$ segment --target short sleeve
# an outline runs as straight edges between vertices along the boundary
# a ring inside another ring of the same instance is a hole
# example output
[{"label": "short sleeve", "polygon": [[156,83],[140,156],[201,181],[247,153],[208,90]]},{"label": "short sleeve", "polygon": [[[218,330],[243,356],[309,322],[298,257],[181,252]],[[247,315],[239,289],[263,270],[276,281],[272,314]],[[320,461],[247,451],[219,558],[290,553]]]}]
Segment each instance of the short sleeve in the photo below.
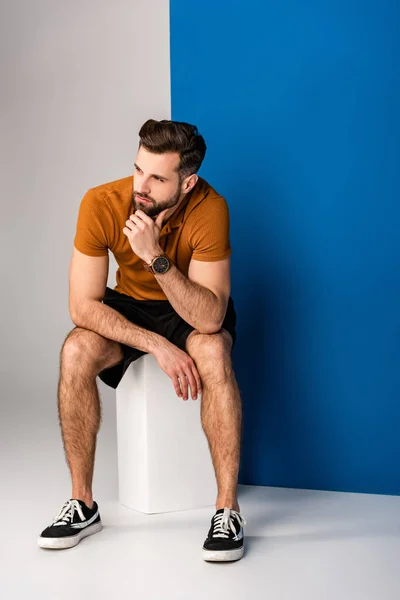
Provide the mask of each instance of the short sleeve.
[{"label": "short sleeve", "polygon": [[104,256],[108,255],[109,239],[108,231],[111,227],[109,210],[105,200],[92,189],[84,195],[81,201],[77,220],[76,233],[74,240],[74,245],[81,253],[91,256]]},{"label": "short sleeve", "polygon": [[230,256],[232,252],[230,241],[230,221],[228,205],[225,199],[220,196],[216,196],[197,206],[190,215],[191,219],[191,232],[189,238],[190,245],[192,249],[192,258],[196,260],[205,261],[215,261],[222,260]]}]

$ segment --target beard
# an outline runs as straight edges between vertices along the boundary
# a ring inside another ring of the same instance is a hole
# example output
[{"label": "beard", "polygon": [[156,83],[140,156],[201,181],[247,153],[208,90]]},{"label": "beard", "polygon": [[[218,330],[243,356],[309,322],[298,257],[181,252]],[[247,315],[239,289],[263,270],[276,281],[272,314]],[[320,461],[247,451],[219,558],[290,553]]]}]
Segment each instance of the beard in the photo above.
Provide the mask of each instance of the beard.
[{"label": "beard", "polygon": [[150,201],[151,204],[142,202],[137,196],[137,192],[133,191],[133,204],[134,212],[139,209],[143,211],[146,215],[152,218],[156,218],[163,210],[174,207],[178,202],[180,198],[180,185],[179,185],[174,195],[173,195],[168,199],[162,202],[156,203],[155,200],[146,194],[139,194],[144,198]]}]

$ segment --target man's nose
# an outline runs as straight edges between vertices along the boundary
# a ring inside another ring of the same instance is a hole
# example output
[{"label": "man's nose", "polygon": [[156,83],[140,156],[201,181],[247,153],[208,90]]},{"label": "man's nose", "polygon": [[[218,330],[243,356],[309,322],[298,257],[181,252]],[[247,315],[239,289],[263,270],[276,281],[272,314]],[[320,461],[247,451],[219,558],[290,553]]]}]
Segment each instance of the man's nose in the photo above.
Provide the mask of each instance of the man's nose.
[{"label": "man's nose", "polygon": [[150,194],[150,188],[149,181],[150,180],[142,178],[138,183],[137,192],[139,195],[142,194]]}]

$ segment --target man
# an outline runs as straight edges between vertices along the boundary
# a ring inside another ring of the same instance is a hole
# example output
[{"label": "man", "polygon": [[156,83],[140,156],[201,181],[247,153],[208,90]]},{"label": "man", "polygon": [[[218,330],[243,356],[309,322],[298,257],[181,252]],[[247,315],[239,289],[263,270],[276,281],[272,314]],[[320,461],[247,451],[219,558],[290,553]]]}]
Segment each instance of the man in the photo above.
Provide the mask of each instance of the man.
[{"label": "man", "polygon": [[[216,476],[218,492],[215,512],[202,550],[204,559],[212,561],[239,560],[243,554],[243,526],[246,522],[240,514],[237,493],[242,418],[240,394],[232,368],[231,352],[235,339],[236,314],[230,292],[230,266],[229,213],[226,201],[203,179],[196,175],[204,158],[206,146],[196,127],[186,123],[149,120],[141,127],[134,175],[90,189],[83,198],[80,206],[70,270],[70,315],[76,327],[69,333],[62,347],[58,393],[58,408],[65,453],[72,480],[72,494],[51,525],[44,530],[37,541],[42,548],[68,548],[74,546],[84,537],[100,531],[102,527],[97,503],[93,501],[92,487],[96,442],[101,416],[96,377],[115,389],[129,364],[145,353],[151,353],[171,379],[178,397],[188,400],[189,389],[193,400],[202,393],[201,420],[209,445]],[[114,290],[106,286],[108,271],[108,250],[112,251],[119,266]]]}]

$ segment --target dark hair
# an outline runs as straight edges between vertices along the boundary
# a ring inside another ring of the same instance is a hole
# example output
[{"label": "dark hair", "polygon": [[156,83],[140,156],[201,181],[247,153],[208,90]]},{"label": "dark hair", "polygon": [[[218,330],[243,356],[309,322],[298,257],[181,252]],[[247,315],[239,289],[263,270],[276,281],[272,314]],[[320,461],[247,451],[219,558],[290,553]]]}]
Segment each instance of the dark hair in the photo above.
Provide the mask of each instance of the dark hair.
[{"label": "dark hair", "polygon": [[151,119],[144,123],[139,132],[139,136],[140,140],[139,147],[143,146],[147,150],[154,153],[159,154],[170,152],[177,152],[180,156],[179,175],[184,178],[198,171],[203,161],[206,150],[206,145],[203,137],[199,134],[196,126],[183,122],[164,120],[158,121]]}]

